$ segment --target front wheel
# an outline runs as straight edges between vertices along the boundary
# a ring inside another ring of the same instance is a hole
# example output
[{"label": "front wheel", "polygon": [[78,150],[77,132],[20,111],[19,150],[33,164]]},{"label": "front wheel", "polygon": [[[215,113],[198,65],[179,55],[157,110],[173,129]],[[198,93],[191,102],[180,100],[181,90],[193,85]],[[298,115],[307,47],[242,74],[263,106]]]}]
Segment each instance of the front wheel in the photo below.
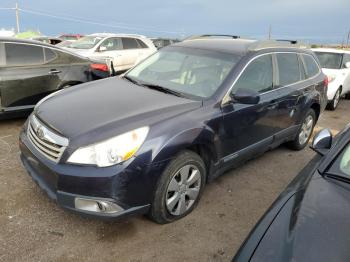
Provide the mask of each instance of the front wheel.
[{"label": "front wheel", "polygon": [[159,179],[151,208],[148,215],[154,221],[160,224],[170,223],[183,217],[190,213],[196,206],[199,200],[205,184],[206,176],[206,170],[205,165],[200,156],[193,152],[185,150],[181,153],[173,160],[172,160]]},{"label": "front wheel", "polygon": [[301,150],[306,147],[310,139],[313,132],[314,127],[316,123],[316,115],[314,110],[310,109],[307,113],[302,122],[301,127],[300,127],[296,136],[295,139],[288,144],[291,149],[296,150]]}]

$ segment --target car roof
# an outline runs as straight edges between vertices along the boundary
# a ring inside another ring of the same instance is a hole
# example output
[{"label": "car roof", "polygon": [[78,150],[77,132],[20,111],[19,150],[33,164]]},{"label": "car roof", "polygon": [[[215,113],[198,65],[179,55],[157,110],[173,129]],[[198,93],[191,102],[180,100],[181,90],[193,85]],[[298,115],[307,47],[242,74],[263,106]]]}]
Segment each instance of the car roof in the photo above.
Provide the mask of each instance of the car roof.
[{"label": "car roof", "polygon": [[89,59],[78,54],[72,52],[68,50],[58,47],[54,45],[48,44],[40,41],[34,40],[24,39],[20,39],[12,37],[0,37],[0,43],[3,42],[20,43],[25,44],[29,44],[36,45],[49,48],[51,49],[55,49],[68,54],[72,56],[78,57],[81,59],[85,60],[89,60]]},{"label": "car roof", "polygon": [[212,38],[197,38],[183,41],[172,45],[173,46],[194,48],[225,52],[228,53],[239,54],[246,53],[250,51],[258,51],[266,49],[267,50],[275,49],[282,50],[300,51],[302,50],[307,52],[306,46],[298,44],[291,44],[286,42],[282,42],[273,40],[259,40],[238,38],[234,39]]},{"label": "car roof", "polygon": [[130,34],[114,33],[96,33],[87,35],[88,36],[105,37],[103,38],[108,37],[133,37],[142,38],[146,38],[146,36],[134,34]]},{"label": "car roof", "polygon": [[342,53],[350,54],[350,51],[348,50],[341,49],[331,48],[313,48],[312,51],[317,52],[322,52],[333,53],[337,53],[344,54]]},{"label": "car roof", "polygon": [[0,42],[11,42],[15,43],[32,44],[39,45],[51,48],[53,47],[53,45],[38,41],[34,40],[26,39],[21,39],[13,37],[0,37]]}]

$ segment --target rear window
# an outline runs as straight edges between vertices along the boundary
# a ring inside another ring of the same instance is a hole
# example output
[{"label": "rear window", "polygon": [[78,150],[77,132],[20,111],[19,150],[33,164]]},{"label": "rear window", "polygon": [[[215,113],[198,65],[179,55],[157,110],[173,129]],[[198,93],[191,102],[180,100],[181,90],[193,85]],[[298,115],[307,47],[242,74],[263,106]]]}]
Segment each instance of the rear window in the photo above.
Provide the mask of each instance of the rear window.
[{"label": "rear window", "polygon": [[293,53],[279,53],[277,54],[276,55],[278,64],[279,72],[279,86],[284,86],[292,84],[296,82],[300,81],[300,76],[299,63],[297,54]]},{"label": "rear window", "polygon": [[139,48],[148,48],[148,47],[142,40],[136,39],[137,43],[138,41]]},{"label": "rear window", "polygon": [[123,48],[124,49],[135,49],[139,48],[138,41],[137,43],[136,39],[132,38],[122,38]]},{"label": "rear window", "polygon": [[44,62],[44,52],[42,47],[30,45],[20,44],[5,43],[6,59],[6,64],[9,66],[23,66],[32,65],[43,64]]},{"label": "rear window", "polygon": [[343,54],[338,53],[322,52],[315,52],[315,53],[319,60],[322,67],[322,68],[335,69],[340,69],[342,64],[342,62]]},{"label": "rear window", "polygon": [[314,76],[319,73],[319,68],[315,60],[312,56],[308,55],[303,55],[303,59],[305,64],[306,70],[307,75],[309,78]]},{"label": "rear window", "polygon": [[50,62],[56,59],[57,57],[56,53],[52,50],[47,48],[44,48],[45,52],[45,60],[46,62]]}]

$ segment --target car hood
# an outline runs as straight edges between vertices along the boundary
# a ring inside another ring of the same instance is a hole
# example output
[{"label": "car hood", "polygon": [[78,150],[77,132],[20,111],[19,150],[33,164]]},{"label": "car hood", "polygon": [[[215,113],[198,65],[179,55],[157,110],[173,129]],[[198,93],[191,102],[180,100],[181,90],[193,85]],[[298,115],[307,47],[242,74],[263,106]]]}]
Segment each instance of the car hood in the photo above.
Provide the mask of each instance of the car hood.
[{"label": "car hood", "polygon": [[48,99],[42,103],[36,108],[35,113],[38,118],[53,129],[64,136],[74,141],[81,141],[82,144],[87,144],[105,139],[142,126],[150,126],[161,121],[192,110],[201,107],[202,101],[195,101],[160,92],[133,84],[126,80],[115,77],[84,84],[72,87],[61,92]]},{"label": "car hood", "polygon": [[319,175],[315,175],[306,188],[298,192],[287,201],[265,234],[254,254],[251,261],[350,261],[350,255],[349,251],[350,241],[350,189],[348,184],[329,179],[326,179]]}]

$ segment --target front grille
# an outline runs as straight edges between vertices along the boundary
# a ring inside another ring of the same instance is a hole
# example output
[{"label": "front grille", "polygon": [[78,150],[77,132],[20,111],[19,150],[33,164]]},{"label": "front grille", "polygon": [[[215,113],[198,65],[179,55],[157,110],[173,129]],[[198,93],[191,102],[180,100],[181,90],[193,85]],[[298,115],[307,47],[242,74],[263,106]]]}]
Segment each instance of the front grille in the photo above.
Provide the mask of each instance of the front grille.
[{"label": "front grille", "polygon": [[29,139],[33,146],[43,155],[47,158],[57,163],[60,159],[63,153],[68,145],[68,139],[61,136],[51,131],[43,124],[32,114],[29,121],[27,133]]}]

